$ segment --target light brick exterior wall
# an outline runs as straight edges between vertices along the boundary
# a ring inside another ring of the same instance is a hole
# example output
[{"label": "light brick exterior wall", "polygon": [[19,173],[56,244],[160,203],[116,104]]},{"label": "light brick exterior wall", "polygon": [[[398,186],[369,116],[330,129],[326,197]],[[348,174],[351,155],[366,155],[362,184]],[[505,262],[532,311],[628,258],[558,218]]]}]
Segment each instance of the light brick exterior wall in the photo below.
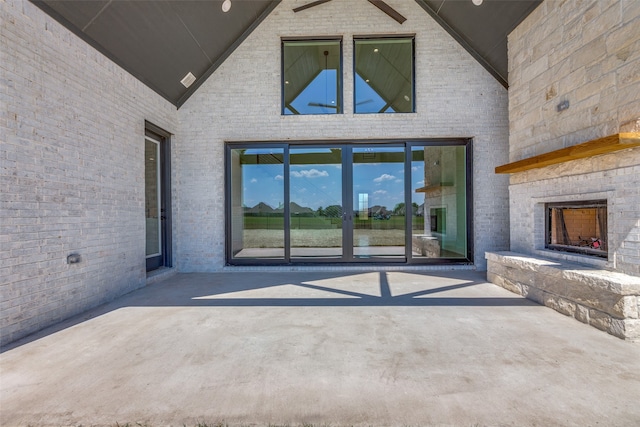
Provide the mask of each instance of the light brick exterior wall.
[{"label": "light brick exterior wall", "polygon": [[[0,309],[1,345],[145,285],[144,136],[144,119],[170,131],[177,129],[177,112],[175,108],[140,82],[27,1],[11,0],[0,2],[0,121],[1,143],[0,153],[2,190],[0,197]],[[71,253],[79,253],[83,260],[78,264],[67,265],[66,256]]]},{"label": "light brick exterior wall", "polygon": [[[640,131],[640,2],[633,0],[550,1],[546,0],[509,35],[509,74],[510,160],[515,161],[620,132]],[[579,261],[609,268],[629,274],[640,275],[640,149],[637,148],[511,175],[510,183],[511,229],[511,251],[556,257],[556,252],[544,251],[544,203],[558,201],[608,199],[609,259],[606,263],[584,257],[569,257]],[[556,106],[563,101],[569,101],[569,108],[558,113]]]},{"label": "light brick exterior wall", "polygon": [[[507,248],[509,239],[508,218],[507,177],[494,174],[495,167],[508,161],[507,91],[453,39],[412,0],[390,0],[386,2],[408,18],[401,26],[366,0],[333,1],[295,14],[291,9],[308,2],[284,0],[179,110],[178,142],[174,149],[177,207],[175,214],[178,266],[181,271],[214,271],[223,267],[225,261],[224,194],[224,141],[253,140],[305,140],[464,137],[473,137],[474,190],[475,262],[479,269],[486,269],[485,251]],[[416,114],[353,115],[353,35],[415,34],[416,62]],[[281,36],[343,36],[343,83],[344,115],[281,116]]]}]

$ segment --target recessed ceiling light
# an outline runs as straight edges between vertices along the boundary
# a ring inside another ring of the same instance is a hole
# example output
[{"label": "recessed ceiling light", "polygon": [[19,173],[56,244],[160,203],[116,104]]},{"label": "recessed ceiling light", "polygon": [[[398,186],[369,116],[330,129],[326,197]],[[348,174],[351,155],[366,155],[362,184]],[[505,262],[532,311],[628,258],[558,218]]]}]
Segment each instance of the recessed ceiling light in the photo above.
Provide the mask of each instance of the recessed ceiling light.
[{"label": "recessed ceiling light", "polygon": [[288,79],[286,82],[285,80],[285,84],[289,84],[289,83]]},{"label": "recessed ceiling light", "polygon": [[181,82],[181,84],[187,88],[191,86],[196,79],[196,78],[190,71],[180,82]]},{"label": "recessed ceiling light", "polygon": [[[222,4],[222,11],[226,13],[227,12],[230,10],[231,6],[231,0],[224,0],[224,2]],[[473,0],[475,1],[477,0]]]},{"label": "recessed ceiling light", "polygon": [[376,53],[380,52],[379,51],[379,49],[378,48],[374,48],[373,52]]},{"label": "recessed ceiling light", "polygon": [[483,2],[483,0],[472,0],[472,3],[476,6],[480,6]]},{"label": "recessed ceiling light", "polygon": [[410,101],[410,97],[408,95],[404,95],[404,98],[407,102]]}]

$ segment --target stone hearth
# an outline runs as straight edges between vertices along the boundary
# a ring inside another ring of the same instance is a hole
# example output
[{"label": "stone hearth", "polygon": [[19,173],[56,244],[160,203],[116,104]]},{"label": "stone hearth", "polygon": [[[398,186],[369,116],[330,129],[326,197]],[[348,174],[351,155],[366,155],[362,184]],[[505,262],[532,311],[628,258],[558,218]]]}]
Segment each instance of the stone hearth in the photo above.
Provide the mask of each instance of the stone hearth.
[{"label": "stone hearth", "polygon": [[487,279],[493,283],[536,302],[623,339],[635,341],[640,341],[640,277],[624,274],[564,261],[552,260],[511,252],[489,252],[485,254],[488,262]]}]

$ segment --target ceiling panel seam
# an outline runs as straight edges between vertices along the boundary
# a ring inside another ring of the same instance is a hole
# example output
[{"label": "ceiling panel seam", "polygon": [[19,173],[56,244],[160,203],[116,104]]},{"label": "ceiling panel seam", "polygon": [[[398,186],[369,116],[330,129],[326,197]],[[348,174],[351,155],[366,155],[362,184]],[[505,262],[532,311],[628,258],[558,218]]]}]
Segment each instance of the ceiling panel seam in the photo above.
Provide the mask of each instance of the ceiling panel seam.
[{"label": "ceiling panel seam", "polygon": [[84,27],[83,26],[82,31],[85,32],[88,27],[93,24],[94,21],[110,6],[113,0],[109,0]]}]

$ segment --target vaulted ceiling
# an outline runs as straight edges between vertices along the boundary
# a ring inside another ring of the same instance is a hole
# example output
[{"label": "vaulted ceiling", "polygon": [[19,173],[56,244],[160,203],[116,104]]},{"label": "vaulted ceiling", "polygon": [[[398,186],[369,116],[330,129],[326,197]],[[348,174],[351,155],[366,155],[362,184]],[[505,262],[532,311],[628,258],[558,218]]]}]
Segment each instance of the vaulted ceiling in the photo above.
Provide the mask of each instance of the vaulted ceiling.
[{"label": "vaulted ceiling", "polygon": [[[235,49],[269,14],[281,0],[232,0],[229,12],[223,12],[223,0],[157,0],[151,1],[129,0],[30,0],[37,6],[122,67],[177,107],[181,106]],[[542,0],[484,0],[480,6],[475,6],[471,0],[415,0],[426,12],[423,19],[434,19],[466,49],[504,86],[508,87],[507,36]],[[384,1],[368,0],[399,23],[402,17]],[[308,12],[311,7],[320,7],[331,0],[299,0],[297,7]],[[195,75],[196,81],[187,88],[180,83],[189,71]],[[333,0],[338,1],[366,1],[362,0]]]}]

